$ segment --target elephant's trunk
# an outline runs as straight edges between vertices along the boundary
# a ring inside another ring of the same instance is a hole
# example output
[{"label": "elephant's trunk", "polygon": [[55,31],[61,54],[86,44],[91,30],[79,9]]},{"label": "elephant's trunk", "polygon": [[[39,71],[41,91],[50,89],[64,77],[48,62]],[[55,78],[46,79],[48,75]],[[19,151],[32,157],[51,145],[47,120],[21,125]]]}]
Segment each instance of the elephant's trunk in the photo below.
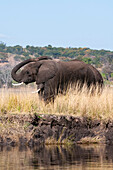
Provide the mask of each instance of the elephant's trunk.
[{"label": "elephant's trunk", "polygon": [[11,74],[12,78],[16,81],[20,83],[21,83],[21,78],[20,73],[17,74],[16,72],[23,66],[28,63],[31,62],[36,62],[36,60],[34,59],[29,59],[27,60],[26,60],[20,63],[13,68]]}]

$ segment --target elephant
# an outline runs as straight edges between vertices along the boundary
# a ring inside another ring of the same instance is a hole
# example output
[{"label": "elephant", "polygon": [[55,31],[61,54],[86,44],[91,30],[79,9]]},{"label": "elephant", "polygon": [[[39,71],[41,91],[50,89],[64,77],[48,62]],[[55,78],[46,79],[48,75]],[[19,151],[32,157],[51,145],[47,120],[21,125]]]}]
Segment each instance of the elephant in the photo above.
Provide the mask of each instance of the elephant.
[{"label": "elephant", "polygon": [[[67,87],[71,84],[75,84],[79,81],[81,88],[85,82],[87,86],[89,89],[91,85],[97,86],[98,85],[101,89],[103,85],[103,79],[101,75],[97,69],[91,65],[87,64],[82,61],[74,59],[66,62],[67,61],[62,61],[58,59],[53,59],[50,57],[46,56],[42,56],[35,59],[28,59],[16,65],[12,70],[11,74],[13,79],[18,82],[17,86],[18,85],[25,83],[26,85],[33,82],[36,82],[37,86],[37,91],[36,91],[43,100],[46,101],[54,100],[55,97],[59,92],[62,93],[67,90]],[[17,72],[22,66],[26,66],[18,73]]]}]

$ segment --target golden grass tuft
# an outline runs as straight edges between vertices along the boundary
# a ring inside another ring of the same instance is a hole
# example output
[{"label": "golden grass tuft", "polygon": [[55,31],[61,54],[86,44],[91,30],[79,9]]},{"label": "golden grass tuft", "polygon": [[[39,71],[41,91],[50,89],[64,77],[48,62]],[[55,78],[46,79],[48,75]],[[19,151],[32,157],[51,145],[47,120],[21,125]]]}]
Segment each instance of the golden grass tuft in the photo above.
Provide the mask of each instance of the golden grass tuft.
[{"label": "golden grass tuft", "polygon": [[84,87],[81,91],[76,88],[77,89],[70,88],[68,89],[65,95],[63,95],[59,94],[56,98],[54,103],[45,104],[43,101],[38,98],[38,94],[33,94],[30,92],[34,90],[29,88],[19,89],[9,89],[7,90],[3,89],[1,90],[0,103],[0,113],[8,114],[15,113],[29,113],[50,114],[57,114],[81,116],[86,116],[97,119],[112,119],[113,117],[113,88],[108,87],[104,87],[102,94],[99,95],[97,91],[99,90],[97,88],[94,94],[91,93],[91,91],[87,92],[87,89],[84,85]]},{"label": "golden grass tuft", "polygon": [[104,143],[105,139],[106,138],[102,137],[100,139],[100,136],[96,136],[94,137],[86,137],[79,139],[81,140],[76,143],[79,144],[101,144],[103,140]]}]

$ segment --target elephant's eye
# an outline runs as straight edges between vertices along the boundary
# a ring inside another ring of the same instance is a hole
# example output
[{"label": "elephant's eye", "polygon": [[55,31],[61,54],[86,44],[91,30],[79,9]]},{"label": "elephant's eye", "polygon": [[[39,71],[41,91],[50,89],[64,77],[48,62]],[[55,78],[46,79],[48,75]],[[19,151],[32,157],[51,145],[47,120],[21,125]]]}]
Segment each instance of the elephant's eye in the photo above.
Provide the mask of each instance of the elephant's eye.
[{"label": "elephant's eye", "polygon": [[28,74],[29,74],[29,71],[25,72]]}]

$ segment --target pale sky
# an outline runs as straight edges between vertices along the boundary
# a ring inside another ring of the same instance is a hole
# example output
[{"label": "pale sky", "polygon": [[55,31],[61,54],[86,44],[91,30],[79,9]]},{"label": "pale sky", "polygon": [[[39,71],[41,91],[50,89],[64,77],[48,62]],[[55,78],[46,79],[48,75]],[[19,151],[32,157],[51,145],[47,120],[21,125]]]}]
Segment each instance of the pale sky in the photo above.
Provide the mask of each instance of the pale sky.
[{"label": "pale sky", "polygon": [[44,46],[51,45],[55,47],[87,47],[93,49],[102,49],[109,50],[113,51],[113,0],[0,0],[0,41],[4,42],[8,46],[20,45],[24,47],[27,45],[40,46]]}]

